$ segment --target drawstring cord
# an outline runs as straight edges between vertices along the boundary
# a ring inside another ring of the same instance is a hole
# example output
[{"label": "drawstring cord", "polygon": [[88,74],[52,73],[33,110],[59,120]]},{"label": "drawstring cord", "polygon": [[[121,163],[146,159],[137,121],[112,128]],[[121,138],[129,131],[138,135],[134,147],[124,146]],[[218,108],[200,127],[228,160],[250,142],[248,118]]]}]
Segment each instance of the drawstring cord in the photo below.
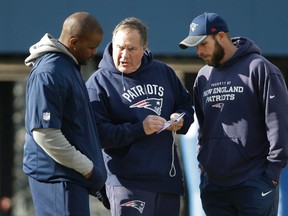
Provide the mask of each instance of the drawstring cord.
[{"label": "drawstring cord", "polygon": [[[176,127],[174,125],[174,130],[172,132],[173,141],[172,146],[172,156],[171,167],[169,172],[169,176],[171,177],[175,177],[176,175],[176,168],[174,163],[175,157],[175,153],[174,149],[175,149],[176,131]],[[121,77],[122,79],[121,78],[123,89],[123,91],[127,91],[126,90],[124,82],[124,75],[122,71]],[[144,84],[144,90],[147,98],[148,98],[146,88]]]},{"label": "drawstring cord", "polygon": [[175,177],[176,175],[176,168],[174,164],[175,156],[175,147],[176,133],[176,129],[174,126],[174,130],[172,132],[173,141],[172,146],[172,156],[171,167],[169,172],[169,176],[171,177]]},{"label": "drawstring cord", "polygon": [[123,89],[123,91],[127,91],[126,90],[124,82],[124,75],[123,74],[125,73],[121,72],[121,77]]}]

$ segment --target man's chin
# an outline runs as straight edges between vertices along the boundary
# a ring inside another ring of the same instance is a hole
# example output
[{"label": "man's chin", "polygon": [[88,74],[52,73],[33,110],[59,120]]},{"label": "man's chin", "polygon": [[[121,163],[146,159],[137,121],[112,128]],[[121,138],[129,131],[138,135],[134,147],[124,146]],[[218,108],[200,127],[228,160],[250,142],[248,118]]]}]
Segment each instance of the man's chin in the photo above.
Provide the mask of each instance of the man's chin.
[{"label": "man's chin", "polygon": [[124,73],[128,73],[128,71],[126,67],[119,67],[117,68],[120,72]]}]

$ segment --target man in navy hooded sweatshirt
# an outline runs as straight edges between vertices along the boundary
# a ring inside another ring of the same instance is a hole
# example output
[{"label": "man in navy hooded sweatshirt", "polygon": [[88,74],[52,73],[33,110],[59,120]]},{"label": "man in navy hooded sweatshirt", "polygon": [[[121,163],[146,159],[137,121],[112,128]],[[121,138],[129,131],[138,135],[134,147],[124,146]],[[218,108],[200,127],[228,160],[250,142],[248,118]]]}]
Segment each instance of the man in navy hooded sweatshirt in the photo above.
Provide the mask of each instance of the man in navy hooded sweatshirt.
[{"label": "man in navy hooded sweatshirt", "polygon": [[23,161],[23,170],[29,177],[29,182],[36,216],[62,216],[66,215],[75,216],[90,216],[89,194],[97,197],[102,200],[99,191],[104,185],[107,175],[104,163],[97,130],[85,84],[81,75],[81,65],[85,65],[95,54],[103,36],[103,29],[94,16],[85,12],[75,12],[65,19],[59,39],[54,38],[51,34],[46,33],[40,41],[30,47],[30,54],[25,60],[26,65],[32,67],[27,83],[26,92],[26,111],[25,122],[26,130]]},{"label": "man in navy hooded sweatshirt", "polygon": [[[173,70],[165,64],[153,59],[151,54],[147,49],[147,28],[138,18],[127,18],[120,22],[113,31],[113,38],[106,48],[98,69],[89,79],[86,84],[96,119],[103,151],[105,164],[108,171],[108,178],[106,182],[107,193],[111,206],[112,216],[157,216],[161,215],[178,216],[180,208],[180,196],[183,192],[183,179],[175,144],[175,132],[185,134],[193,121],[192,97],[183,86]],[[182,113],[186,113],[181,119],[163,130],[162,129],[170,118],[178,117]]]},{"label": "man in navy hooded sweatshirt", "polygon": [[286,165],[288,157],[288,152],[287,148],[288,136],[287,130],[288,126],[288,94],[284,79],[279,69],[262,56],[258,47],[250,39],[239,37],[230,39],[228,28],[226,23],[222,17],[214,13],[205,13],[196,17],[191,23],[189,36],[180,43],[180,48],[195,47],[199,57],[205,60],[207,65],[200,69],[194,85],[195,110],[199,123],[199,148],[198,159],[200,163],[201,177],[200,187],[202,204],[205,212],[209,216],[238,215],[249,216],[277,215],[279,179],[282,170]]}]

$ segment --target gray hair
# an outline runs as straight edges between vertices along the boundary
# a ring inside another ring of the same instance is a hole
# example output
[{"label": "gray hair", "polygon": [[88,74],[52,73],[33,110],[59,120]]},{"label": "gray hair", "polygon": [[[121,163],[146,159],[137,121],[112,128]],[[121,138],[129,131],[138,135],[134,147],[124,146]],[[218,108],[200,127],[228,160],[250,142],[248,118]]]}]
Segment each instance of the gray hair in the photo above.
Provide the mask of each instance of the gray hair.
[{"label": "gray hair", "polygon": [[113,31],[112,36],[113,34],[113,38],[119,30],[126,29],[134,29],[138,31],[140,35],[143,47],[144,46],[148,44],[148,31],[146,26],[142,23],[140,19],[133,17],[128,17],[123,20],[117,25]]}]

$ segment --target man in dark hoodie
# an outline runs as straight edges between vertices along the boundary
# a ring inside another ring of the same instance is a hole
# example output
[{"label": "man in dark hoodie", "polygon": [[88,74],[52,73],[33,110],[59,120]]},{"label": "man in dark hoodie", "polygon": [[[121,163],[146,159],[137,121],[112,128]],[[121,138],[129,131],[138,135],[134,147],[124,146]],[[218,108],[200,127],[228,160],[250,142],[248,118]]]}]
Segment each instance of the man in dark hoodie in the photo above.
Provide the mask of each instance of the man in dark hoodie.
[{"label": "man in dark hoodie", "polygon": [[[106,184],[107,193],[111,206],[111,212],[113,216],[157,216],[161,215],[178,216],[180,208],[180,196],[183,192],[183,179],[175,143],[175,133],[185,134],[193,121],[192,97],[183,86],[173,70],[164,63],[154,60],[148,49],[147,32],[146,26],[138,19],[133,17],[125,19],[118,24],[113,32],[112,43],[108,44],[104,52],[104,56],[99,65],[99,69],[90,77],[86,84],[96,119],[104,155],[104,159],[108,173]],[[179,121],[166,121],[180,116]]]},{"label": "man in dark hoodie", "polygon": [[286,165],[288,157],[288,150],[287,145],[288,135],[287,131],[288,125],[288,94],[284,79],[279,69],[262,56],[258,47],[250,39],[239,37],[230,39],[228,28],[226,23],[222,17],[214,13],[205,13],[196,17],[191,23],[189,36],[179,43],[181,48],[196,47],[197,53],[200,58],[204,59],[207,65],[200,69],[194,85],[194,94],[195,110],[199,123],[199,148],[198,159],[200,164],[201,176],[200,190],[203,208],[208,216],[239,215],[262,215],[277,216],[279,178],[282,170]]},{"label": "man in dark hoodie", "polygon": [[88,13],[80,12],[71,15],[65,20],[60,37],[56,39],[50,34],[45,34],[41,40],[30,48],[30,56],[26,58],[25,64],[32,67],[27,83],[26,96],[26,134],[25,139],[23,169],[28,176],[36,215],[40,216],[59,215],[77,215],[86,216],[90,215],[89,200],[89,193],[100,198],[98,190],[103,187],[107,176],[98,135],[86,87],[80,72],[80,65],[86,64],[89,59],[95,55],[96,49],[102,40],[103,32],[102,28],[96,19]]}]

